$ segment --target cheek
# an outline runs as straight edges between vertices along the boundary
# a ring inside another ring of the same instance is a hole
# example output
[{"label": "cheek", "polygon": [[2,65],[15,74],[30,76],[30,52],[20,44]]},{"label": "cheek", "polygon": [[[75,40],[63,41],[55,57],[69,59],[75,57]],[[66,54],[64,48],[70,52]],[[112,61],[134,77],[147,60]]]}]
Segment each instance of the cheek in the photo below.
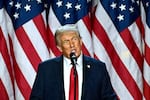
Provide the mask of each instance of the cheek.
[{"label": "cheek", "polygon": [[70,51],[72,50],[65,48],[63,48],[62,51],[63,55],[67,57],[71,56],[70,55]]},{"label": "cheek", "polygon": [[82,40],[80,40],[80,44],[82,47]]},{"label": "cheek", "polygon": [[62,52],[66,52],[64,53],[70,52],[70,48],[67,46],[62,46],[61,50],[62,48]]},{"label": "cheek", "polygon": [[82,42],[81,41],[77,43],[77,47],[81,48],[82,46]]}]

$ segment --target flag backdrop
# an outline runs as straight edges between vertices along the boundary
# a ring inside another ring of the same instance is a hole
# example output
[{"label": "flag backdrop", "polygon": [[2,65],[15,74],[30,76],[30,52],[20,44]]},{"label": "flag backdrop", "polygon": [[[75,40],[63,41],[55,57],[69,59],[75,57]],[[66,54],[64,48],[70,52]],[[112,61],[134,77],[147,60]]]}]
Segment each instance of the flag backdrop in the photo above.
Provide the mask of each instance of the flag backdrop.
[{"label": "flag backdrop", "polygon": [[97,57],[106,63],[108,70],[110,74],[114,89],[116,90],[116,92],[121,100],[142,100],[143,96],[143,81],[142,76],[143,66],[142,36],[140,29],[141,22],[140,13],[139,1],[129,0],[120,0],[116,1],[112,0],[102,0],[98,3],[94,18],[94,21],[93,26],[94,24],[93,33],[93,38],[94,52]]},{"label": "flag backdrop", "polygon": [[142,0],[141,6],[142,20],[144,26],[144,30],[142,34],[143,34],[144,48],[144,59],[143,72],[143,76],[144,78],[143,83],[144,91],[144,95],[147,100],[150,99],[150,76],[149,78],[150,72],[150,39],[147,37],[150,37],[150,4],[149,6],[150,2],[149,0]]},{"label": "flag backdrop", "polygon": [[[13,28],[11,30],[11,27],[7,27],[9,31],[10,41],[10,49],[12,61],[12,66],[14,74],[14,83],[15,99],[18,100],[28,100],[35,77],[37,69],[38,63],[49,58],[48,44],[47,39],[48,37],[46,33],[46,26],[47,28],[46,21],[46,13],[44,9],[44,3],[40,0],[5,0],[5,7],[11,19]],[[5,16],[0,18],[3,20]]]},{"label": "flag backdrop", "polygon": [[150,38],[150,19],[149,21],[150,13],[149,0],[141,0],[143,1],[135,0],[1,0],[0,3],[0,71],[0,95],[0,99],[5,100],[28,100],[30,95],[31,90],[33,85],[37,70],[38,64],[42,61],[61,55],[60,51],[58,49],[55,44],[54,38],[54,34],[56,30],[59,26],[71,23],[75,23],[79,26],[79,31],[83,41],[83,45],[82,49],[85,54],[100,60],[106,63],[113,87],[118,96],[119,100],[150,100]]},{"label": "flag backdrop", "polygon": [[11,61],[10,51],[9,42],[9,38],[8,33],[7,26],[9,22],[8,18],[8,14],[7,14],[5,9],[4,8],[4,0],[1,0],[0,3],[0,99],[3,100],[10,100],[8,99],[14,100],[14,91],[13,84],[14,86],[13,80],[14,82],[13,73]]}]

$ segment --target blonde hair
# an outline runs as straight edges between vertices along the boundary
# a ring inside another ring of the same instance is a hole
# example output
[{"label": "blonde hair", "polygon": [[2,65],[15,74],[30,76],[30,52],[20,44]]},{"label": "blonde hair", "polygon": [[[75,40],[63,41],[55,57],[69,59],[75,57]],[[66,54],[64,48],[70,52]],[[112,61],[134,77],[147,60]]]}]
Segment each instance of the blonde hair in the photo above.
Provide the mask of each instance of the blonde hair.
[{"label": "blonde hair", "polygon": [[66,31],[75,31],[77,34],[78,32],[79,38],[80,36],[77,25],[75,24],[67,24],[65,25],[60,27],[56,30],[55,35],[55,39],[56,45],[59,45],[60,41],[59,42],[59,38],[63,32],[64,33]]}]

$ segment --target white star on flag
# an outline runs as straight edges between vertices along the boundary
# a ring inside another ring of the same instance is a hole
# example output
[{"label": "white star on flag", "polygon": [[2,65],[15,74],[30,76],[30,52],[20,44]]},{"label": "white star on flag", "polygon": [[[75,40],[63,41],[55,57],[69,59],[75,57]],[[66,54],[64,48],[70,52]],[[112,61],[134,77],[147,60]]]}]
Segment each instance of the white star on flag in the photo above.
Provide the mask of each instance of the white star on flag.
[{"label": "white star on flag", "polygon": [[62,1],[58,1],[57,3],[56,1],[56,5],[59,7],[62,6]]},{"label": "white star on flag", "polygon": [[27,11],[26,12],[31,10],[31,5],[25,4],[27,5],[23,8]]},{"label": "white star on flag", "polygon": [[68,2],[67,3],[66,5],[67,9],[68,9],[72,8],[72,3]]},{"label": "white star on flag", "polygon": [[80,10],[81,8],[81,4],[78,4],[75,6],[76,10]]},{"label": "white star on flag", "polygon": [[67,11],[64,15],[65,19],[71,18],[70,17],[70,13],[67,13]]}]

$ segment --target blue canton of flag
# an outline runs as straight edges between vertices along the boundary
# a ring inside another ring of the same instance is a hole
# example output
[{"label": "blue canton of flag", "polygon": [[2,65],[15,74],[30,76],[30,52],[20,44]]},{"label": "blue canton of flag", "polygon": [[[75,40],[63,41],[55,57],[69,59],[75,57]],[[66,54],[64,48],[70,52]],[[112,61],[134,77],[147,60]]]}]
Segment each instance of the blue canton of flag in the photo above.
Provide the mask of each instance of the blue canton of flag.
[{"label": "blue canton of flag", "polygon": [[140,15],[139,1],[135,0],[101,0],[101,2],[104,8],[107,12],[111,18],[116,27],[119,32],[120,32],[126,28],[134,22]]},{"label": "blue canton of flag", "polygon": [[63,25],[69,23],[76,23],[77,21],[81,19],[88,14],[90,7],[90,3],[92,3],[88,0],[53,0],[53,2],[52,7],[55,14],[62,26]]},{"label": "blue canton of flag", "polygon": [[149,28],[150,28],[150,1],[148,0],[142,0],[143,2],[144,8],[146,12],[146,22]]},{"label": "blue canton of flag", "polygon": [[8,0],[7,2],[6,0],[6,6],[8,7],[6,7],[9,14],[13,22],[14,28],[17,29],[17,28],[33,18],[37,15],[41,13],[44,9],[44,4],[42,0],[14,0],[16,1],[12,0]]}]

